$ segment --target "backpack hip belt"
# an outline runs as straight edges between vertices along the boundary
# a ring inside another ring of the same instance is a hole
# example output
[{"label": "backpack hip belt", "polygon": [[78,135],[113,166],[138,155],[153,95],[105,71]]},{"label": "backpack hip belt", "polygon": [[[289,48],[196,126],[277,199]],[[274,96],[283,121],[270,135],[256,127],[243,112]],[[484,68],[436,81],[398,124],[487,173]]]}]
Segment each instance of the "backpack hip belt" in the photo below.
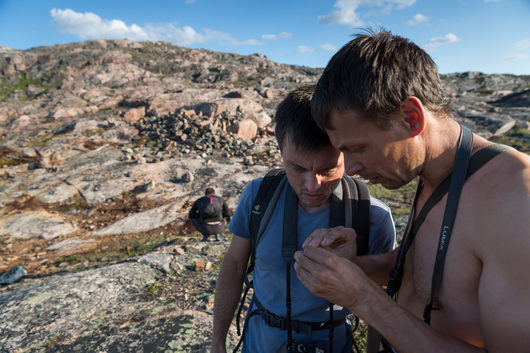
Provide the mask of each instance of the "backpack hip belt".
[{"label": "backpack hip belt", "polygon": [[[331,322],[327,321],[323,322],[311,322],[307,321],[291,320],[291,328],[297,333],[302,333],[310,336],[313,331],[323,330],[340,326],[346,323],[346,318],[335,320]],[[256,297],[254,295],[253,301],[258,308],[249,315],[252,316],[259,314],[267,325],[273,327],[283,330],[287,330],[287,318],[275,314],[265,309]]]}]

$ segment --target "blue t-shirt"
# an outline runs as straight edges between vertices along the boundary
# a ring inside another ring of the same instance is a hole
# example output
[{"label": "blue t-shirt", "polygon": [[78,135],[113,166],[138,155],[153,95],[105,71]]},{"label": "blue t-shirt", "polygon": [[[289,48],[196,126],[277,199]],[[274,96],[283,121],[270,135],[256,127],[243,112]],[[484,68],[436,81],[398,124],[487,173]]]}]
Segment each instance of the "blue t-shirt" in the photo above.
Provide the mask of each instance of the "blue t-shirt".
[{"label": "blue t-shirt", "polygon": [[[285,185],[256,250],[255,266],[253,276],[254,294],[268,311],[286,318],[286,265],[281,253],[284,209],[284,202],[287,188]],[[329,318],[329,302],[312,294],[298,279],[291,265],[291,320],[318,322],[326,322]],[[370,218],[370,229],[368,247],[368,254],[375,254],[392,250],[394,246],[395,230],[390,210],[383,202],[371,197]],[[250,318],[245,335],[242,352],[262,353],[275,352],[287,341],[287,331],[268,326],[258,314]],[[238,205],[229,226],[230,231],[235,235],[246,239],[250,239],[249,224],[251,207],[259,188],[262,178],[250,182],[242,194]],[[305,239],[317,228],[329,228],[329,206],[313,212],[308,212],[298,205],[298,230],[297,249],[300,250]],[[333,352],[351,352],[352,344],[350,330],[342,326],[334,328]],[[329,329],[315,331],[309,336],[293,331],[293,338],[299,342],[314,344],[328,348]],[[334,306],[333,319],[337,320],[346,317],[350,312],[339,306]],[[252,305],[250,312],[256,308]]]}]

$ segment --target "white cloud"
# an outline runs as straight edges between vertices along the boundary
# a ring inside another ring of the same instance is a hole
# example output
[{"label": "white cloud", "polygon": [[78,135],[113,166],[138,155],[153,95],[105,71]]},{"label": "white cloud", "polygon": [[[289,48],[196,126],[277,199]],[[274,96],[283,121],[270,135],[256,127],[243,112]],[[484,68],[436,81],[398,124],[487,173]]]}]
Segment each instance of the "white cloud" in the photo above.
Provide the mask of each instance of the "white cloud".
[{"label": "white cloud", "polygon": [[262,39],[267,40],[276,40],[278,37],[274,34],[263,34],[261,37]]},{"label": "white cloud", "polygon": [[504,58],[504,60],[509,61],[518,61],[523,60],[529,57],[530,47],[530,38],[526,38],[528,39],[521,40],[517,42],[513,45],[514,49],[511,53],[507,54]]},{"label": "white cloud", "polygon": [[257,40],[253,39],[250,39],[240,42],[239,41],[235,44],[244,45],[258,45],[263,44]]},{"label": "white cloud", "polygon": [[161,39],[165,40],[172,43],[183,46],[190,45],[196,43],[201,43],[206,40],[205,36],[196,32],[193,28],[189,26],[185,26],[181,28],[175,26],[171,24],[166,25],[158,27],[150,27],[150,33],[154,34],[147,40],[153,40],[157,37]]},{"label": "white cloud", "polygon": [[202,34],[198,32],[190,26],[178,27],[172,24],[168,24],[157,26],[153,26],[149,25],[142,27],[135,24],[129,25],[120,20],[106,20],[95,14],[90,12],[82,13],[76,12],[70,9],[57,9],[53,8],[51,12],[53,22],[59,32],[78,36],[81,40],[94,39],[122,39],[124,38],[137,41],[155,41],[164,40],[178,45],[187,46],[208,41],[216,41],[220,43],[228,43],[234,45],[259,45],[259,41],[252,39],[241,41],[233,38],[230,34],[210,29],[205,29]]},{"label": "white cloud", "polygon": [[428,51],[434,51],[440,46],[460,41],[460,40],[455,34],[449,33],[442,37],[437,37],[431,38],[430,42],[425,45],[424,49]]},{"label": "white cloud", "polygon": [[128,38],[134,40],[149,40],[149,35],[145,30],[135,24],[128,26],[121,20],[103,20],[97,15],[91,12],[83,13],[79,13],[69,9],[62,10],[53,8],[51,12],[52,19],[60,32],[77,35],[80,39],[99,39],[122,38]]},{"label": "white cloud", "polygon": [[529,57],[529,54],[525,53],[511,53],[513,54],[506,55],[504,58],[505,61],[518,61],[523,60]]},{"label": "white cloud", "polygon": [[329,51],[334,52],[338,50],[338,49],[335,45],[331,44],[324,44],[320,46],[320,49],[324,51]]},{"label": "white cloud", "polygon": [[331,44],[323,44],[316,48],[311,46],[301,45],[297,46],[297,51],[300,53],[311,53],[319,51],[331,52],[335,52],[338,48],[335,45]]},{"label": "white cloud", "polygon": [[428,21],[428,17],[425,16],[421,14],[416,14],[413,18],[407,22],[409,26],[414,26]]},{"label": "white cloud", "polygon": [[415,0],[337,0],[334,5],[334,7],[339,9],[324,16],[318,16],[318,22],[322,24],[337,24],[346,25],[352,27],[361,26],[365,24],[361,19],[357,11],[359,7],[363,6],[368,7],[375,8],[384,13],[389,13],[396,8],[401,9],[408,7],[415,3]]},{"label": "white cloud", "polygon": [[299,45],[297,49],[298,52],[303,53],[313,52],[316,50],[312,47],[303,45]]},{"label": "white cloud", "polygon": [[282,32],[277,35],[275,34],[264,34],[260,37],[264,40],[269,40],[286,39],[292,37],[292,34],[288,32]]},{"label": "white cloud", "polygon": [[530,38],[528,38],[517,42],[515,45],[516,50],[522,51],[530,48]]}]

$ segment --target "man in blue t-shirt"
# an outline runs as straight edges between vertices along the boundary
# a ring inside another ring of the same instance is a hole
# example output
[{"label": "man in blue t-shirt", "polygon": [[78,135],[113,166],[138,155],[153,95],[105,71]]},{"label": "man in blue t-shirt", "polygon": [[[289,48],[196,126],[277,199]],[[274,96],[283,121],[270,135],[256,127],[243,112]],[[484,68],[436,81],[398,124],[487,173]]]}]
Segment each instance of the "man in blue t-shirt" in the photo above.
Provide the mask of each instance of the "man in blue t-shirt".
[{"label": "man in blue t-shirt", "polygon": [[[285,200],[288,187],[292,188],[297,195],[296,226],[296,249],[301,249],[305,239],[316,229],[329,228],[331,216],[330,200],[333,193],[342,193],[342,179],[344,172],[343,155],[332,146],[327,136],[312,119],[310,109],[313,86],[293,90],[279,106],[276,113],[276,138],[280,147],[288,183],[284,185],[261,239],[257,246],[253,278],[254,296],[248,313],[257,310],[256,300],[268,315],[287,318],[286,299],[287,293],[286,276],[286,264],[282,256],[282,243]],[[234,235],[229,249],[223,261],[216,287],[214,311],[214,322],[211,352],[226,352],[226,338],[239,298],[251,250],[249,223],[252,205],[258,191],[262,178],[251,181],[244,191],[228,228]],[[351,312],[335,305],[332,312],[333,321],[342,323],[331,329],[316,329],[309,333],[292,331],[292,339],[309,347],[318,347],[329,353],[329,341],[332,336],[334,352],[352,352],[352,338],[351,327],[345,318]],[[259,314],[248,317],[242,352],[283,352],[289,335],[285,328],[264,320],[264,315]],[[313,295],[300,283],[291,265],[290,272],[291,320],[324,324],[330,319],[330,303]],[[368,253],[373,254],[390,251],[394,248],[395,228],[389,208],[379,200],[370,197],[370,227],[368,243]],[[347,244],[353,248],[355,244]]]}]

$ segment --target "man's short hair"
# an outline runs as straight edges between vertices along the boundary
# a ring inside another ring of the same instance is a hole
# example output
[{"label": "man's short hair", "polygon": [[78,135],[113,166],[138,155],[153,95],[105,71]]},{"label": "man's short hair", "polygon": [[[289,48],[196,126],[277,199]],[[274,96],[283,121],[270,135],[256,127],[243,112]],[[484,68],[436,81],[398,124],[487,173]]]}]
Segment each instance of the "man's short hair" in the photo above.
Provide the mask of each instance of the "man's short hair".
[{"label": "man's short hair", "polygon": [[215,194],[215,190],[212,188],[206,188],[205,193],[206,196],[214,195]]},{"label": "man's short hair", "polygon": [[444,92],[436,65],[427,53],[409,40],[384,30],[376,32],[368,28],[364,34],[357,34],[355,38],[342,47],[330,60],[316,86],[311,105],[313,117],[321,127],[327,129],[331,128],[329,121],[332,110],[354,110],[360,114],[362,119],[371,119],[381,128],[385,129],[390,126],[390,115],[410,96],[415,96],[431,111],[445,116],[449,114],[450,102]]},{"label": "man's short hair", "polygon": [[275,128],[275,135],[279,146],[282,151],[286,138],[295,146],[297,150],[306,151],[317,151],[332,145],[327,135],[316,123],[312,118],[310,105],[315,85],[301,87],[290,92],[287,96],[278,106],[275,116],[276,127]]}]

